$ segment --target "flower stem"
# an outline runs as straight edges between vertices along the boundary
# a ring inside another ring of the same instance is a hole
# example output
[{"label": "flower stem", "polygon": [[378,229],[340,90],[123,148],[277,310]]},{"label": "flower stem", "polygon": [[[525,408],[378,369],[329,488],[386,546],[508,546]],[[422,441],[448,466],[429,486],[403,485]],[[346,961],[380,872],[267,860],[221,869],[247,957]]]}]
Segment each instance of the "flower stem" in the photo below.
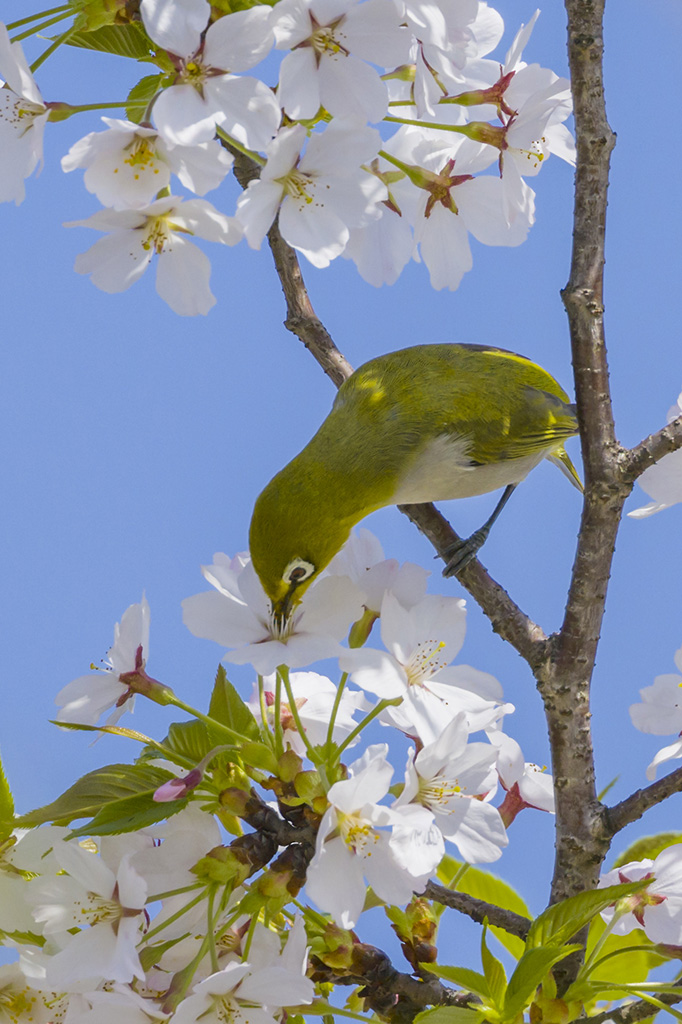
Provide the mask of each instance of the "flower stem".
[{"label": "flower stem", "polygon": [[382,700],[375,706],[346,738],[342,744],[338,747],[333,759],[332,765],[338,763],[342,754],[360,733],[365,728],[384,710],[388,707],[398,705],[403,701],[401,696],[396,698],[387,698]]},{"label": "flower stem", "polygon": [[282,677],[286,691],[291,713],[302,741],[306,748],[309,757],[312,762],[316,764],[319,758],[307,735],[299,714],[298,708],[296,704],[290,680],[288,666],[281,665],[278,670]]},{"label": "flower stem", "polygon": [[336,693],[330,717],[329,725],[326,740],[326,745],[331,746],[333,738],[333,731],[340,704],[343,693],[348,677],[348,673],[344,672],[339,682]]},{"label": "flower stem", "polygon": [[68,41],[71,35],[75,34],[76,29],[73,25],[54,40],[50,46],[31,64],[30,69],[33,74],[59,46]]},{"label": "flower stem", "polygon": [[48,17],[63,11],[70,12],[74,9],[69,4],[64,5],[39,12],[7,24],[6,25],[7,30],[11,31],[24,25],[37,20],[43,17]]},{"label": "flower stem", "polygon": [[209,951],[212,970],[215,974],[219,971],[219,967],[217,953],[215,938],[215,926],[214,903],[216,891],[213,885],[208,892],[207,907],[207,936],[209,939]]},{"label": "flower stem", "polygon": [[279,758],[283,753],[284,749],[283,730],[281,720],[281,703],[282,677],[278,671],[276,675],[274,711],[275,754]]},{"label": "flower stem", "polygon": [[388,115],[383,119],[388,122],[404,125],[410,125],[428,129],[442,130],[462,134],[466,136],[470,136],[469,125],[455,125],[439,123],[424,122],[417,119],[401,118]]},{"label": "flower stem", "polygon": [[223,724],[199,711],[178,698],[173,694],[167,702],[169,704],[182,710],[203,722],[211,729],[223,733],[233,741],[239,744],[243,743],[245,739],[243,735]]},{"label": "flower stem", "polygon": [[72,12],[70,8],[43,22],[28,29],[11,39],[12,43],[21,41],[26,38],[41,31],[42,30],[71,16]]}]

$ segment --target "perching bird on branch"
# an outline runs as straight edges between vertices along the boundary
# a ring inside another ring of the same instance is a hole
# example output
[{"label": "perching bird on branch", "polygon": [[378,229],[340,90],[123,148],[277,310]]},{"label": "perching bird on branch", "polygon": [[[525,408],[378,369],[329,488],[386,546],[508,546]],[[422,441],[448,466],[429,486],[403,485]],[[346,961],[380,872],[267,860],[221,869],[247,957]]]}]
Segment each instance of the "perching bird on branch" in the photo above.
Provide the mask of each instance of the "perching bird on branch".
[{"label": "perching bird on branch", "polygon": [[502,349],[460,344],[419,345],[387,354],[365,363],[341,385],[331,411],[309,444],[271,480],[256,501],[250,528],[250,548],[253,564],[270,599],[275,619],[284,622],[306,589],[344,544],[353,526],[376,509],[393,504],[433,502],[478,495],[504,487],[504,492],[488,521],[469,538],[450,547],[444,575],[456,574],[475,555],[514,488],[544,457],[555,463],[581,491],[582,483],[564,447],[565,440],[578,432],[575,407],[553,377],[530,360]]}]

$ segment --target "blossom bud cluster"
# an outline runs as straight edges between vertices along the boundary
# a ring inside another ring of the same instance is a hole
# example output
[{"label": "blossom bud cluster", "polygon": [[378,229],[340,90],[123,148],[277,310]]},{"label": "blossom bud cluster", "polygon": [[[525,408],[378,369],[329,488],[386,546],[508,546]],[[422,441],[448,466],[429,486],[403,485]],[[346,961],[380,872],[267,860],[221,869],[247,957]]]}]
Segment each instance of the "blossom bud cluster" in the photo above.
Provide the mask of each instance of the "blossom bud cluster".
[{"label": "blossom bud cluster", "polygon": [[[538,13],[518,33],[502,62],[488,56],[501,41],[504,26],[500,14],[482,0],[282,0],[224,14],[205,0],[140,0],[138,22],[116,25],[116,32],[143,31],[150,58],[162,71],[144,78],[128,97],[128,120],[103,117],[105,129],[84,135],[61,161],[64,171],[84,170],[84,183],[107,209],[69,224],[106,232],[104,237],[77,259],[75,268],[105,292],[120,292],[131,286],[157,256],[157,292],[180,315],[206,314],[214,304],[208,257],[190,239],[194,237],[231,246],[243,240],[257,250],[276,217],[285,240],[319,268],[341,255],[354,261],[361,275],[374,286],[395,282],[410,259],[425,262],[433,288],[455,289],[472,263],[469,235],[486,245],[518,246],[534,222],[534,193],[528,183],[552,152],[573,163],[574,143],[564,124],[572,109],[569,82],[537,64],[527,65],[521,58]],[[20,47],[0,24],[0,75],[7,81],[0,93],[0,200],[24,200],[24,180],[42,162],[42,138],[48,120],[60,121],[80,109],[43,99]],[[223,211],[201,197],[220,188],[237,152],[248,155],[256,172],[238,201],[220,199]],[[176,181],[194,197],[176,196]]]}]

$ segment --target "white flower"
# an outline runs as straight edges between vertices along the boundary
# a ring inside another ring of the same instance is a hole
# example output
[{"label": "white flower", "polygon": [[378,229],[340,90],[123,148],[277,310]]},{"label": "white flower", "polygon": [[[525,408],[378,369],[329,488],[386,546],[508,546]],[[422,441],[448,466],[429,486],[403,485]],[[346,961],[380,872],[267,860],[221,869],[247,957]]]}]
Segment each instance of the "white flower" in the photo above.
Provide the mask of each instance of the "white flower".
[{"label": "white flower", "polygon": [[283,130],[266,149],[267,161],[258,179],[253,179],[238,201],[237,214],[251,248],[259,248],[279,209],[279,228],[285,240],[304,254],[313,265],[322,268],[342,252],[349,238],[349,229],[379,215],[378,205],[386,196],[385,185],[360,167],[375,157],[381,144],[379,133],[375,129],[363,127],[350,128],[333,123],[322,133],[313,134],[301,156],[307,137],[306,129],[300,124]]},{"label": "white flower", "polygon": [[349,121],[380,121],[386,113],[388,105],[387,89],[378,72],[364,61],[391,67],[403,63],[408,53],[409,33],[401,24],[400,8],[390,0],[369,0],[363,3],[352,0],[280,0],[272,10],[272,24],[277,48],[290,50],[281,64],[278,94],[282,106],[292,119],[314,118],[321,106],[334,116]]},{"label": "white flower", "polygon": [[269,674],[282,663],[292,668],[301,667],[323,658],[337,656],[342,649],[339,642],[362,613],[364,595],[345,577],[327,577],[317,580],[305,593],[300,603],[284,625],[273,618],[270,604],[250,561],[245,563],[241,556],[231,561],[225,554],[217,553],[213,565],[202,567],[202,573],[215,590],[198,594],[183,600],[183,621],[194,635],[214,641],[235,650],[225,656],[226,661],[238,664],[251,663],[259,674]]},{"label": "white flower", "polygon": [[211,24],[204,33],[209,20],[210,6],[206,0],[142,0],[140,10],[148,35],[172,55],[177,68],[176,82],[157,97],[153,110],[154,119],[162,134],[173,144],[189,146],[213,139],[216,124],[240,143],[252,149],[262,149],[276,132],[282,114],[271,90],[260,80],[247,76],[238,77],[230,72],[249,70],[266,56],[272,46],[273,38],[269,25],[270,8],[266,6],[257,6],[224,16]]},{"label": "white flower", "polygon": [[26,198],[24,181],[37,168],[42,168],[43,136],[49,114],[28,66],[20,44],[10,42],[6,26],[0,21],[0,111],[0,202],[14,201],[17,206]]},{"label": "white flower", "polygon": [[[630,705],[629,712],[633,725],[640,731],[656,735],[682,734],[682,676],[675,674],[666,674],[655,677],[653,684],[640,690],[642,703]],[[659,766],[667,761],[682,758],[682,738],[660,749],[646,770],[647,779],[654,779]],[[682,673],[682,647],[673,655],[676,666]]]},{"label": "white flower", "polygon": [[497,754],[495,748],[486,743],[468,743],[468,732],[465,713],[459,713],[445,728],[437,740],[423,747],[417,755],[412,749],[406,771],[404,790],[393,806],[397,807],[418,803],[431,811],[442,834],[456,844],[463,858],[471,863],[491,862],[499,858],[504,847],[508,845],[508,839],[499,811],[490,804],[474,798],[488,795],[497,785],[495,766]]},{"label": "white flower", "polygon": [[365,592],[365,608],[379,615],[384,595],[389,589],[405,609],[419,602],[425,595],[429,572],[416,564],[407,562],[401,566],[396,559],[385,559],[382,547],[378,539],[366,528],[352,532],[347,542],[327,566],[326,573],[330,575],[348,576]]},{"label": "white flower", "polygon": [[641,892],[625,898],[602,912],[602,916],[608,924],[618,912],[622,913],[612,928],[615,935],[627,934],[637,928],[643,928],[651,942],[678,946],[682,944],[682,844],[665,848],[653,861],[648,859],[626,864],[602,876],[599,882],[599,888],[649,878],[653,881]]},{"label": "white flower", "polygon": [[74,144],[61,162],[63,171],[69,172],[79,167],[86,168],[84,182],[88,191],[96,195],[102,205],[121,210],[145,206],[152,202],[159,191],[169,185],[171,172],[176,174],[184,186],[201,196],[221,183],[234,162],[232,156],[215,140],[188,146],[170,146],[154,129],[142,127],[128,121],[102,117],[109,130],[90,133]]},{"label": "white flower", "polygon": [[[327,738],[330,716],[337,694],[337,688],[329,678],[313,672],[295,672],[290,674],[290,682],[299,716],[309,741],[313,746],[325,744]],[[341,744],[357,725],[352,715],[359,709],[369,711],[370,707],[362,694],[344,688],[337,710],[332,737],[334,743]],[[298,732],[288,701],[287,693],[282,685],[280,712],[284,743],[301,756],[306,756],[306,747]],[[268,719],[274,723],[276,675],[272,673],[264,678],[264,696]],[[249,706],[257,720],[261,721],[261,711],[257,685],[254,690]]]},{"label": "white flower", "polygon": [[84,220],[66,223],[68,227],[89,227],[110,233],[76,258],[75,271],[81,274],[89,274],[95,286],[108,293],[117,293],[126,290],[142,276],[156,253],[158,257],[157,264],[156,289],[161,298],[179,315],[207,314],[217,301],[209,288],[210,262],[207,256],[185,237],[189,235],[232,246],[241,240],[241,230],[235,219],[221,213],[205,200],[193,199],[185,201],[170,195],[137,210],[101,211]]},{"label": "white flower", "polygon": [[274,955],[258,956],[257,939],[259,928],[254,936],[252,947],[254,955],[249,961],[229,963],[221,970],[195,985],[193,992],[180,1003],[173,1017],[174,1024],[222,1024],[226,1021],[236,1024],[272,1024],[273,1014],[285,1007],[311,1003],[314,996],[314,985],[305,976],[306,957],[305,936],[301,920],[297,918],[289,932],[287,944],[282,952]]},{"label": "white flower", "polygon": [[144,879],[151,894],[160,893],[189,885],[197,879],[190,869],[213,848],[221,844],[221,833],[215,818],[198,807],[196,803],[192,803],[163,823],[146,828],[138,834],[153,842],[130,855],[130,863],[137,873]]},{"label": "white flower", "polygon": [[145,925],[144,908],[147,891],[146,883],[130,864],[130,854],[122,856],[115,872],[99,857],[73,842],[63,841],[55,846],[55,857],[63,873],[51,878],[46,876],[37,878],[31,883],[28,898],[35,920],[42,924],[45,936],[55,936],[64,947],[48,960],[46,982],[60,992],[75,982],[90,981],[131,981],[134,977],[145,978],[135,946]]},{"label": "white flower", "polygon": [[57,721],[95,725],[106,710],[115,708],[104,724],[113,726],[127,710],[133,711],[134,697],[127,682],[121,679],[127,674],[142,670],[149,653],[149,637],[150,611],[148,602],[143,595],[142,602],[130,605],[114,628],[114,643],[108,652],[104,666],[97,673],[80,677],[68,684],[56,695],[55,702],[60,709],[57,715]]},{"label": "white flower", "polygon": [[[368,748],[364,755],[350,766],[351,778],[333,784],[327,795],[330,805],[321,822],[317,837],[315,855],[307,872],[306,894],[323,910],[329,913],[343,928],[352,928],[360,916],[366,893],[365,877],[379,898],[390,904],[406,903],[423,885],[442,857],[442,836],[433,826],[433,815],[423,807],[388,808],[377,803],[387,795],[393,771],[387,760],[388,745],[376,745]],[[404,827],[409,829],[411,842],[405,840]]]},{"label": "white flower", "polygon": [[18,963],[0,965],[0,1020],[5,1024],[52,1024],[63,1019],[70,1000],[70,996],[47,991],[40,991],[29,985]]},{"label": "white flower", "polygon": [[525,807],[530,807],[554,813],[555,805],[553,778],[551,774],[536,764],[524,761],[522,750],[517,742],[502,732],[491,732],[489,736],[491,742],[497,749],[497,768],[501,783],[508,794],[500,811],[507,827],[521,809]]},{"label": "white flower", "polygon": [[340,659],[341,669],[349,672],[353,682],[383,698],[404,697],[401,706],[387,708],[383,717],[410,736],[418,736],[424,744],[432,742],[459,711],[466,711],[469,731],[487,728],[514,707],[502,704],[501,685],[492,677],[466,666],[446,667],[461,649],[465,632],[465,602],[461,599],[429,595],[409,609],[405,609],[391,592],[386,592],[381,606],[381,637],[387,651],[363,647],[344,651]]},{"label": "white flower", "polygon": [[[682,448],[667,454],[656,463],[645,470],[638,480],[639,485],[653,500],[649,504],[628,512],[629,517],[643,518],[658,512],[682,501]],[[682,414],[682,392],[676,403],[667,412],[667,423],[671,422]]]}]

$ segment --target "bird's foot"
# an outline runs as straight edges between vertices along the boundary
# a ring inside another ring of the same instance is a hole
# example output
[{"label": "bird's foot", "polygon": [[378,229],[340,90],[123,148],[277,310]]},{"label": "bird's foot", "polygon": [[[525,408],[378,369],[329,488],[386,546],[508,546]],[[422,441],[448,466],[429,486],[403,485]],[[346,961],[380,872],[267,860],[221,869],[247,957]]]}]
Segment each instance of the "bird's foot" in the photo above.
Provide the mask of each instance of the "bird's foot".
[{"label": "bird's foot", "polygon": [[475,557],[487,538],[489,530],[482,528],[473,533],[469,538],[457,541],[447,547],[442,554],[448,559],[441,575],[448,577],[456,575],[468,565]]}]

